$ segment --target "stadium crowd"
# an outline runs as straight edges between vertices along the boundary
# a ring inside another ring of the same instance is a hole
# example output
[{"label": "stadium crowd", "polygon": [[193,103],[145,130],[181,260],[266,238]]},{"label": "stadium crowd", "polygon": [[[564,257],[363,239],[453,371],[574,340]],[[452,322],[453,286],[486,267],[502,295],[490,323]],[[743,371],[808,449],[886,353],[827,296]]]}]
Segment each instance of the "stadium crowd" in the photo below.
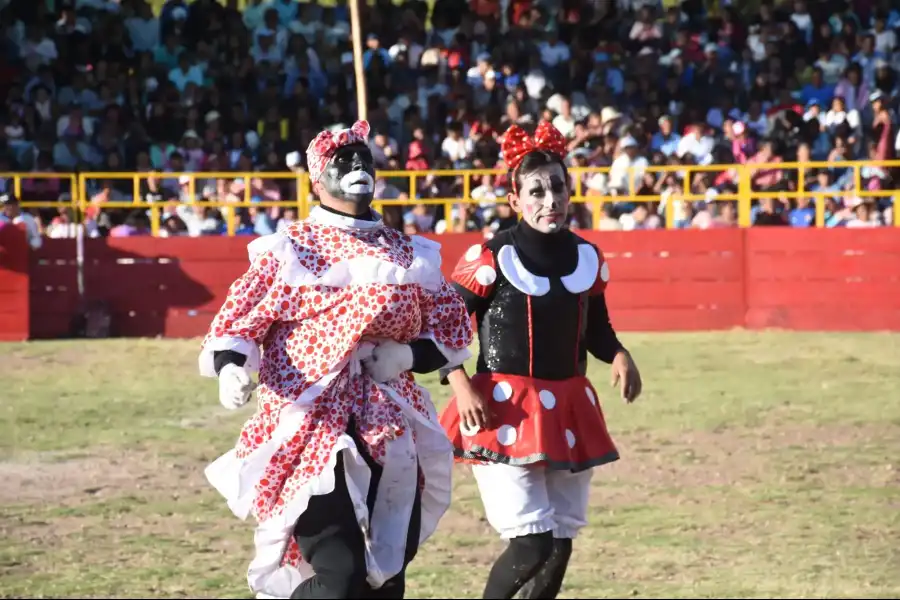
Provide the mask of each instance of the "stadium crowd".
[{"label": "stadium crowd", "polygon": [[[585,196],[648,196],[653,202],[603,202],[600,229],[662,228],[665,208],[671,202],[678,228],[735,227],[736,203],[714,199],[738,191],[737,170],[686,171],[676,166],[891,159],[899,152],[898,118],[900,5],[895,1],[861,0],[684,0],[376,0],[363,8],[365,69],[372,151],[381,170],[503,168],[497,137],[513,122],[528,128],[547,118],[569,138],[570,165],[609,167],[608,172],[581,175],[580,188]],[[8,0],[2,9],[4,62],[0,74],[4,97],[0,173],[142,172],[138,200],[159,203],[162,235],[222,235],[229,210],[235,210],[239,234],[267,234],[296,218],[297,180],[244,177],[248,172],[302,172],[306,145],[321,127],[347,128],[357,114],[348,8],[344,0],[248,0],[245,6],[211,0],[169,0],[155,7],[142,0]],[[892,223],[892,198],[860,198],[854,190],[892,190],[900,169],[864,167],[857,182],[853,168],[805,169],[804,190],[824,192],[826,226],[868,227]],[[385,219],[406,231],[497,230],[515,221],[504,199],[506,176],[474,176],[469,187],[476,203],[445,213],[443,204],[385,208]],[[800,183],[796,168],[754,170],[750,182],[754,191],[769,193],[752,207],[753,225],[814,226],[815,198],[792,198]],[[134,182],[109,176],[88,180],[85,222],[89,235],[144,235],[150,232],[150,211],[103,207],[106,202],[135,200]],[[34,230],[53,238],[73,235],[69,181],[25,177],[17,200],[9,177],[0,180],[4,203],[0,221],[19,218],[18,200],[58,203],[58,207],[31,211]],[[463,197],[462,177],[424,175],[417,179],[416,199]],[[410,199],[408,178],[379,178],[377,199]],[[283,207],[209,209],[189,202],[193,200],[286,202]],[[573,227],[592,227],[591,205],[572,205]],[[202,172],[235,173],[233,177],[203,177]],[[198,172],[196,180],[165,173]],[[675,166],[667,171],[646,171],[651,166]]]}]

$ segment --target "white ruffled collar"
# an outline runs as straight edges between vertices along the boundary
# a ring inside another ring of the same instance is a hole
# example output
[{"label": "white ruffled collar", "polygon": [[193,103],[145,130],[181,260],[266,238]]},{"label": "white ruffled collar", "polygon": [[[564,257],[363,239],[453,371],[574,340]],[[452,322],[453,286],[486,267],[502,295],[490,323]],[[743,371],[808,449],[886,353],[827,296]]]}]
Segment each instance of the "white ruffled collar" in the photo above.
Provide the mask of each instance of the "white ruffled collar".
[{"label": "white ruffled collar", "polygon": [[309,220],[314,223],[348,229],[353,229],[372,230],[381,228],[385,225],[380,214],[372,210],[372,214],[376,217],[374,220],[362,220],[338,214],[324,209],[317,205],[310,211]]},{"label": "white ruffled collar", "polygon": [[[513,245],[507,244],[500,248],[497,258],[500,269],[510,284],[524,294],[531,296],[541,296],[547,294],[550,290],[550,279],[532,273],[525,267]],[[575,270],[571,273],[561,277],[562,284],[571,294],[579,294],[588,290],[595,283],[599,270],[604,282],[609,279],[609,271],[605,261],[601,270],[598,254],[594,247],[586,243],[579,243],[578,248],[578,261]]]},{"label": "white ruffled collar", "polygon": [[[376,256],[362,255],[336,261],[324,269],[317,269],[314,274],[302,262],[290,234],[286,230],[257,238],[247,246],[251,264],[261,254],[271,252],[280,265],[280,276],[284,283],[293,287],[308,285],[318,285],[341,288],[353,285],[383,284],[390,285],[416,284],[433,291],[440,289],[442,282],[440,244],[420,236],[409,236],[413,251],[413,259],[408,268],[390,260]],[[332,214],[322,210],[323,214]]]}]

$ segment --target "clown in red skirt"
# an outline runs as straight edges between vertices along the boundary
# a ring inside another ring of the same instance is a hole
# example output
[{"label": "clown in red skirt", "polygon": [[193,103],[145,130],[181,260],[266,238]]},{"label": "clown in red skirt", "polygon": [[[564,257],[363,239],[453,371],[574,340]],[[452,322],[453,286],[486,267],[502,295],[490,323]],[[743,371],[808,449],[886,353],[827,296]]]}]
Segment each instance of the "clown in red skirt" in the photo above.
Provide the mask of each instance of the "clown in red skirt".
[{"label": "clown in red skirt", "polygon": [[533,139],[515,125],[505,135],[503,150],[512,185],[509,203],[523,217],[516,226],[470,248],[460,260],[451,279],[476,322],[480,348],[475,373],[470,378],[462,366],[442,370],[442,380],[450,384],[455,394],[440,418],[458,460],[472,465],[488,521],[510,544],[491,569],[483,598],[512,598],[522,590],[525,598],[554,598],[559,594],[572,550],[572,542],[586,522],[593,468],[619,459],[619,454],[607,428],[598,393],[585,375],[588,354],[611,365],[623,398],[629,403],[639,396],[642,384],[637,367],[617,337],[610,321],[604,294],[611,274],[601,251],[568,229],[569,179],[564,163],[565,143],[559,132],[548,123],[541,123]]}]

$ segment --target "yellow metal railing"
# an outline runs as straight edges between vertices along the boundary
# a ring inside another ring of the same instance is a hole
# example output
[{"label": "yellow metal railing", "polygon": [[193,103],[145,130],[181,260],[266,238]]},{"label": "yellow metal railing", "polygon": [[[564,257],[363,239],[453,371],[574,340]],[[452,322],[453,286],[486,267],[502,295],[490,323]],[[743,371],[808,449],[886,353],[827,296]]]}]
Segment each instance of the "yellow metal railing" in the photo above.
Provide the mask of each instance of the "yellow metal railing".
[{"label": "yellow metal railing", "polygon": [[[676,205],[700,201],[736,203],[739,227],[751,226],[753,204],[761,200],[789,201],[804,198],[814,200],[816,226],[823,227],[826,221],[825,199],[857,197],[863,199],[891,198],[900,194],[900,189],[868,190],[863,179],[863,168],[900,169],[900,160],[894,161],[863,161],[690,166],[672,165],[646,167],[640,174],[631,169],[626,179],[628,188],[611,192],[608,187],[610,168],[571,168],[573,202],[589,208],[593,228],[598,228],[604,204],[613,202],[661,203],[661,189],[651,187],[643,195],[637,180],[645,174],[653,175],[648,183],[655,185],[671,174],[675,174],[674,184],[664,187],[666,199],[662,210],[667,228],[674,228],[678,220]],[[0,173],[0,178],[12,179],[12,188],[26,209],[67,206],[64,202],[33,201],[30,192],[40,180],[58,180],[68,185],[71,206],[80,219],[88,207],[149,209],[153,235],[159,234],[160,212],[168,202],[148,202],[143,199],[144,189],[161,189],[165,183],[182,195],[181,203],[191,206],[221,209],[230,236],[237,230],[236,209],[245,208],[292,207],[302,219],[317,202],[307,174],[290,172],[116,173],[88,173],[77,174],[41,173]],[[453,207],[492,202],[475,193],[482,183],[490,190],[499,178],[506,178],[506,170],[479,170],[405,171],[379,171],[378,176],[399,191],[398,199],[376,199],[372,206],[379,211],[392,206],[442,205],[447,216],[453,214]],[[851,183],[850,190],[807,190],[806,176],[814,169],[829,169]],[[754,188],[755,177],[761,173],[775,172],[794,181],[794,189],[787,191],[760,191]],[[418,198],[425,187],[436,181],[449,182],[457,191],[452,197]],[[287,199],[282,195],[280,200],[252,200],[277,185],[279,181],[292,183]],[[717,179],[726,179],[736,191],[708,196],[704,189],[717,183]],[[107,201],[101,190],[112,182],[129,201]],[[198,198],[198,183],[202,181],[215,182],[208,198]],[[900,227],[900,210],[893,210],[893,225]],[[460,231],[460,223],[449,223],[446,232]]]},{"label": "yellow metal railing", "polygon": [[[192,173],[158,172],[141,173],[91,172],[78,174],[78,208],[81,215],[92,203],[104,208],[146,208],[150,210],[151,233],[155,236],[159,234],[160,210],[171,202],[164,200],[157,202],[141,201],[143,184],[154,182],[154,191],[162,190],[166,181],[177,181],[187,200],[175,202],[189,206],[221,209],[226,222],[228,235],[233,237],[237,229],[236,208],[251,207],[255,208],[290,207],[295,208],[299,217],[307,216],[309,209],[309,180],[307,175],[289,172],[245,172],[202,172]],[[293,199],[267,200],[254,201],[254,181],[263,183],[257,190],[265,194],[264,182],[292,180],[296,185],[297,193]],[[103,182],[124,181],[130,181],[132,201],[97,201],[97,195],[92,195],[90,188],[102,186]],[[197,180],[216,180],[217,186],[222,185],[222,190],[215,191],[220,200],[197,200]],[[226,185],[242,180],[240,191],[228,191]],[[222,195],[240,197],[240,200],[221,200]]]},{"label": "yellow metal railing", "polygon": [[[11,181],[12,185],[7,185],[7,189],[13,192],[16,198],[27,201],[27,207],[38,208],[57,208],[64,206],[77,204],[77,185],[78,175],[71,173],[37,172],[21,173],[6,173],[0,172],[0,180]],[[69,194],[70,202],[62,202],[58,199],[65,194]],[[33,200],[41,196],[53,197],[55,200]]]}]

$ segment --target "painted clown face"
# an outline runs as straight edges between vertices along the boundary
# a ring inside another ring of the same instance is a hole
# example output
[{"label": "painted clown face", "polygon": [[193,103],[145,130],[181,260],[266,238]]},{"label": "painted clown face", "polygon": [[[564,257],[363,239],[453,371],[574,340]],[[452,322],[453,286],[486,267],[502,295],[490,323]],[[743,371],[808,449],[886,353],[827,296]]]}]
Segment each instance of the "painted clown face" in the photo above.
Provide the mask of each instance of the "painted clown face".
[{"label": "painted clown face", "polygon": [[521,214],[524,221],[535,230],[545,233],[550,233],[561,230],[565,224],[570,198],[565,173],[561,165],[555,163],[545,165],[518,176],[517,194],[509,194],[509,203],[516,212]]},{"label": "painted clown face", "polygon": [[337,200],[354,204],[358,209],[365,209],[371,202],[374,196],[375,176],[374,161],[370,150],[365,144],[357,143],[340,147],[326,165],[320,179],[320,183],[328,194]]}]

